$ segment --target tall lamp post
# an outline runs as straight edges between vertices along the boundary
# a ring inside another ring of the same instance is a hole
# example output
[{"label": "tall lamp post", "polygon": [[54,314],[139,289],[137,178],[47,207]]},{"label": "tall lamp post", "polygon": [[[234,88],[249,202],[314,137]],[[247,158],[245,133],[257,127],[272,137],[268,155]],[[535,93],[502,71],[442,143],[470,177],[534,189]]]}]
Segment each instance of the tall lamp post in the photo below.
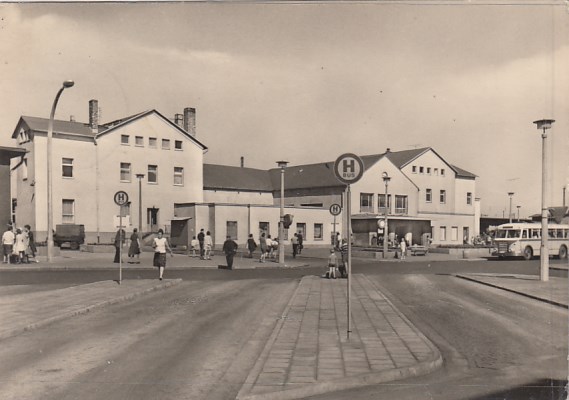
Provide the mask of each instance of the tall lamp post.
[{"label": "tall lamp post", "polygon": [[52,176],[52,149],[53,127],[55,111],[60,97],[62,93],[66,88],[70,88],[74,85],[74,81],[70,80],[67,80],[62,83],[62,87],[59,90],[56,95],[51,109],[50,118],[48,123],[47,140],[47,213],[48,211],[47,220],[47,261],[51,262],[53,258],[53,249],[54,245],[53,238],[53,199]]},{"label": "tall lamp post", "polygon": [[383,172],[382,174],[382,178],[385,185],[385,214],[384,229],[383,252],[383,258],[386,258],[386,256],[388,249],[388,210],[389,212],[388,203],[388,185],[391,178],[392,177],[389,177],[387,172]]},{"label": "tall lamp post", "polygon": [[547,154],[546,150],[547,138],[547,129],[550,129],[555,120],[549,119],[535,120],[533,123],[537,125],[537,129],[542,131],[542,195],[541,204],[542,208],[541,213],[541,224],[542,230],[540,252],[540,281],[549,281],[549,262],[548,239],[548,211],[546,203],[547,166]]},{"label": "tall lamp post", "polygon": [[284,264],[284,181],[285,169],[289,161],[277,161],[277,165],[281,170],[281,177],[280,200],[280,215],[278,237],[279,245],[279,264]]},{"label": "tall lamp post", "polygon": [[139,196],[138,200],[139,206],[139,216],[138,220],[139,224],[139,237],[142,238],[142,183],[141,185],[142,180],[145,176],[145,174],[136,174],[136,178],[138,179],[139,185]]},{"label": "tall lamp post", "polygon": [[512,223],[512,203],[513,195],[516,193],[512,192],[508,192],[509,200],[509,223]]},{"label": "tall lamp post", "polygon": [[517,220],[519,223],[520,219],[520,210],[521,206],[519,205],[516,206],[517,210]]}]

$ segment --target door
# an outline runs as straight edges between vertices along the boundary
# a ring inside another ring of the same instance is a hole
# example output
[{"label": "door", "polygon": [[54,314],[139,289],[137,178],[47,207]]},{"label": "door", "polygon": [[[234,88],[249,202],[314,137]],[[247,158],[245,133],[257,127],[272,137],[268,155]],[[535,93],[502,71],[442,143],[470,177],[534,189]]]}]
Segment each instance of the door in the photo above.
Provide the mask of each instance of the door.
[{"label": "door", "polygon": [[158,226],[158,221],[159,209],[154,207],[147,209],[147,225],[150,231],[151,232],[155,232],[159,229]]}]

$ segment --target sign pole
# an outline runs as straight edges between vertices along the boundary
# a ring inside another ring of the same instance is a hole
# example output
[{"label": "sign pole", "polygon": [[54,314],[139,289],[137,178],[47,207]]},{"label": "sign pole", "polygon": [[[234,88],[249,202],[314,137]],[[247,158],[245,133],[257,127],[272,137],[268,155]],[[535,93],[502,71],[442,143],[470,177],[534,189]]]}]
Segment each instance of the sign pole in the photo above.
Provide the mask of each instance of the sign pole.
[{"label": "sign pole", "polygon": [[119,221],[119,233],[118,231],[119,237],[119,243],[118,241],[119,249],[119,286],[122,282],[122,211],[123,205],[119,205],[119,216],[120,214]]},{"label": "sign pole", "polygon": [[347,187],[346,203],[347,209],[347,231],[348,251],[347,286],[347,338],[349,341],[351,330],[351,263],[352,265],[351,258],[351,195],[350,184],[348,184]]}]

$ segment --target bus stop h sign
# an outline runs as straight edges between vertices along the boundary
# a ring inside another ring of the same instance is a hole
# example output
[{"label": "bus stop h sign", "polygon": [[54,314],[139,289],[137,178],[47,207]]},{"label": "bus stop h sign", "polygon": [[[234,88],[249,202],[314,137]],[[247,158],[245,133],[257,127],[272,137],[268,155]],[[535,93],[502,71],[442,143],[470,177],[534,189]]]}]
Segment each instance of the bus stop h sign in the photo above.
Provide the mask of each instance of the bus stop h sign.
[{"label": "bus stop h sign", "polygon": [[343,183],[348,185],[357,182],[363,175],[364,170],[364,166],[363,162],[360,157],[354,154],[350,153],[346,153],[338,157],[334,164],[334,172],[337,179]]}]

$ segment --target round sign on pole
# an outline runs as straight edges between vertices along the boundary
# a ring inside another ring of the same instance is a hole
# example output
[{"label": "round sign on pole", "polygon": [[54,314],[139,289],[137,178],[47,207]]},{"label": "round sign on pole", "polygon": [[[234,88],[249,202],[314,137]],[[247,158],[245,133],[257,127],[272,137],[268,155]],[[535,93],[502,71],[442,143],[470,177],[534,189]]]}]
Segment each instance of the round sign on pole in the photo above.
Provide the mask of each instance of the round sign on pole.
[{"label": "round sign on pole", "polygon": [[128,194],[124,191],[119,191],[115,193],[114,197],[114,201],[117,205],[121,206],[129,202],[129,198]]},{"label": "round sign on pole", "polygon": [[331,214],[334,216],[336,216],[340,214],[342,210],[341,206],[338,204],[332,204],[329,209]]},{"label": "round sign on pole", "polygon": [[360,157],[354,154],[350,153],[345,153],[336,160],[334,164],[334,172],[337,179],[343,183],[348,185],[356,182],[363,176],[364,170],[364,166],[363,162]]}]

